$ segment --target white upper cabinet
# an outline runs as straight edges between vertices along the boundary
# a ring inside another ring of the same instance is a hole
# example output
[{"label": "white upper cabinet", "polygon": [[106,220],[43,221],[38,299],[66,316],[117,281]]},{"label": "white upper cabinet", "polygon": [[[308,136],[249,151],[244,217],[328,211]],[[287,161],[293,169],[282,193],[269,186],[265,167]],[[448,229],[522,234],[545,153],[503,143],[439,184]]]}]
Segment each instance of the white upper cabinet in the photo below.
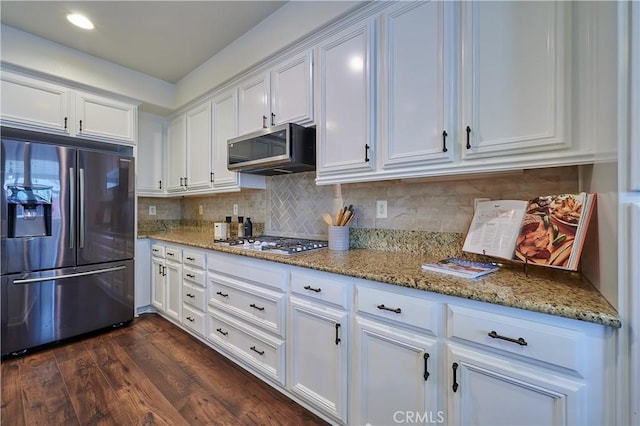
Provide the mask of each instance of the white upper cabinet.
[{"label": "white upper cabinet", "polygon": [[453,2],[427,1],[415,3],[399,2],[381,15],[381,69],[379,77],[380,150],[381,163],[384,169],[412,166],[419,166],[452,161],[456,152],[455,129],[452,114],[454,87],[456,83],[454,65],[453,13],[456,6]]},{"label": "white upper cabinet", "polygon": [[375,162],[373,121],[374,103],[373,78],[375,66],[374,45],[374,20],[369,19],[337,34],[323,41],[318,48],[318,71],[317,110],[319,115],[317,123],[317,181],[321,182],[325,176],[337,173],[371,171]]},{"label": "white upper cabinet", "polygon": [[144,113],[140,113],[139,116],[138,129],[139,129],[136,160],[137,175],[136,182],[136,190],[138,195],[155,195],[164,193],[165,185],[163,174],[164,124],[164,118]]},{"label": "white upper cabinet", "polygon": [[227,167],[228,159],[228,139],[237,136],[237,117],[236,112],[237,98],[235,90],[230,90],[215,97],[212,102],[213,124],[213,140],[214,156],[213,179],[215,187],[235,186],[238,185],[239,175],[237,172],[229,171]]},{"label": "white upper cabinet", "polygon": [[102,140],[115,140],[132,143],[136,142],[136,107],[128,104],[107,98],[83,92],[75,92],[75,105],[76,135],[84,138]]},{"label": "white upper cabinet", "polygon": [[187,172],[184,183],[188,190],[197,190],[210,188],[213,181],[211,168],[212,160],[211,116],[211,102],[207,101],[192,109],[186,113],[186,126]]},{"label": "white upper cabinet", "polygon": [[0,89],[2,93],[2,125],[19,128],[109,142],[135,144],[137,136],[137,105],[119,101],[109,98],[75,90],[43,80],[3,70]]},{"label": "white upper cabinet", "polygon": [[241,82],[238,87],[238,134],[241,135],[286,122],[293,122],[299,124],[309,123],[313,120],[312,111],[313,100],[312,93],[312,55],[310,51],[306,53],[284,60],[273,68]]},{"label": "white upper cabinet", "polygon": [[525,153],[544,152],[570,147],[568,113],[570,91],[565,79],[566,72],[572,61],[568,44],[568,15],[566,2],[485,2],[475,1],[462,4],[461,119],[458,135],[464,159]]},{"label": "white upper cabinet", "polygon": [[186,118],[184,114],[177,117],[169,123],[167,130],[167,181],[166,188],[168,192],[185,191],[184,178],[186,175]]}]

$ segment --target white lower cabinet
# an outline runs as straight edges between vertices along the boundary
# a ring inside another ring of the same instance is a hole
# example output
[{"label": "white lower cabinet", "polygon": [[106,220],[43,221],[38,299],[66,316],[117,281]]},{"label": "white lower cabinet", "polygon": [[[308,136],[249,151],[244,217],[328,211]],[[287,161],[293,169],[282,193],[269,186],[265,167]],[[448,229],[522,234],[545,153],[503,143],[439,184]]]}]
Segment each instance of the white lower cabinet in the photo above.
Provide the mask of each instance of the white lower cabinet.
[{"label": "white lower cabinet", "polygon": [[438,410],[438,356],[436,340],[398,327],[355,316],[355,344],[353,381],[355,400],[353,406],[352,423],[359,425],[387,425],[409,423],[415,418],[431,420],[435,423],[441,423],[437,419],[444,419],[444,413]]},{"label": "white lower cabinet", "polygon": [[291,323],[290,337],[291,355],[289,362],[289,388],[296,394],[327,414],[343,423],[347,423],[348,348],[350,343],[348,313],[315,303],[292,297],[290,301]]},{"label": "white lower cabinet", "polygon": [[152,244],[151,248],[152,256],[151,268],[152,294],[152,305],[162,314],[178,322],[181,322],[182,300],[182,250],[174,246],[166,246],[159,244]]},{"label": "white lower cabinet", "polygon": [[206,253],[184,248],[183,253],[182,282],[181,290],[182,292],[181,298],[182,302],[182,324],[190,329],[200,336],[206,337],[206,325],[205,316],[207,303],[206,292],[206,270],[205,265]]},{"label": "white lower cabinet", "polygon": [[448,424],[463,425],[580,425],[590,423],[586,417],[586,384],[580,380],[572,379],[548,369],[533,367],[529,364],[477,350],[469,349],[450,344],[448,347],[447,362],[449,369],[449,377],[447,386],[449,390],[449,409],[447,418]]},{"label": "white lower cabinet", "polygon": [[151,263],[151,282],[152,286],[151,291],[151,304],[159,311],[163,312],[164,310],[166,296],[165,291],[166,285],[165,260],[164,258],[153,256]]}]

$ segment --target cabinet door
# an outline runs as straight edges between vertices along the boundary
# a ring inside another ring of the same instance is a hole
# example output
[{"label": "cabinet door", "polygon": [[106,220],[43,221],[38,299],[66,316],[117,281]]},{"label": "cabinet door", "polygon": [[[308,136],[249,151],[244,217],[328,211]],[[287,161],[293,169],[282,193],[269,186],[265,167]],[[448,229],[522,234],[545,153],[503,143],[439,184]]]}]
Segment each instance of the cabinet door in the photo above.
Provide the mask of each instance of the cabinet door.
[{"label": "cabinet door", "polygon": [[150,248],[148,239],[137,239],[136,243],[135,262],[135,307],[137,312],[139,308],[145,307],[151,304],[152,286],[152,280],[151,273],[156,274],[158,269],[152,269]]},{"label": "cabinet door", "polygon": [[151,262],[152,300],[151,302],[154,307],[160,311],[164,312],[166,295],[165,297],[166,288],[165,281],[166,281],[165,262],[162,258],[152,257]]},{"label": "cabinet door", "polygon": [[2,71],[1,80],[1,119],[3,125],[66,135],[70,135],[71,124],[68,109],[69,101],[67,88]]},{"label": "cabinet door", "polygon": [[269,119],[270,125],[277,125],[288,122],[294,122],[298,124],[308,123],[313,120],[312,51],[292,59],[273,69],[271,73],[271,113]]},{"label": "cabinet door", "polygon": [[181,322],[182,294],[182,267],[181,263],[166,261],[166,300],[164,312],[169,316]]},{"label": "cabinet door", "polygon": [[269,103],[269,79],[267,74],[262,74],[244,82],[238,87],[238,134],[241,135],[262,129],[267,127],[269,118],[269,113],[268,109]]},{"label": "cabinet door", "polygon": [[417,166],[426,164],[452,161],[455,149],[454,129],[451,114],[453,103],[453,86],[456,82],[453,64],[453,10],[457,6],[452,2],[427,1],[413,3],[401,2],[382,15],[382,70],[380,78],[380,107],[382,131],[380,152],[383,167],[388,169],[404,166]]},{"label": "cabinet door", "polygon": [[185,184],[188,190],[206,189],[210,187],[212,182],[211,169],[212,158],[211,149],[212,144],[211,137],[211,103],[207,101],[203,104],[193,109],[186,113],[186,138],[187,160],[187,171]]},{"label": "cabinet door", "polygon": [[495,356],[479,351],[449,345],[447,366],[449,377],[447,388],[449,397],[448,423],[459,425],[568,425],[585,424],[589,421],[584,414],[586,410],[586,384],[556,375],[540,367],[535,367]]},{"label": "cabinet door", "polygon": [[168,192],[184,191],[186,188],[184,184],[184,180],[187,175],[186,172],[186,119],[183,114],[173,120],[168,126],[167,135],[167,183],[166,188]]},{"label": "cabinet door", "polygon": [[82,92],[75,92],[75,99],[76,111],[75,122],[76,135],[87,138],[93,139],[131,143],[136,143],[136,133],[137,107],[129,104],[98,96]]},{"label": "cabinet door", "polygon": [[290,378],[289,387],[292,391],[332,417],[346,424],[347,416],[347,366],[348,328],[347,313],[316,304],[312,304],[295,298],[291,298],[291,332],[290,337],[291,347]]},{"label": "cabinet door", "polygon": [[137,170],[136,189],[138,195],[154,194],[163,193],[165,185],[163,181],[163,142],[164,126],[162,118],[148,114],[142,113],[139,116],[139,134],[137,146],[136,165]]},{"label": "cabinet door", "polygon": [[375,66],[373,54],[373,41],[374,21],[368,21],[360,25],[334,36],[319,46],[319,85],[318,108],[319,116],[317,125],[318,137],[318,175],[335,172],[372,171],[374,163],[372,117],[374,107],[373,88],[373,73]]},{"label": "cabinet door", "polygon": [[237,119],[236,112],[237,98],[234,91],[229,91],[214,98],[212,106],[213,112],[213,139],[214,161],[213,173],[214,187],[226,187],[238,185],[238,181],[239,177],[237,172],[229,171],[227,167],[228,159],[228,147],[227,140],[237,136]]},{"label": "cabinet door", "polygon": [[466,2],[461,4],[463,9],[462,84],[461,90],[462,106],[462,123],[458,133],[464,159],[487,156],[502,156],[515,153],[544,152],[569,146],[565,123],[570,117],[565,108],[569,105],[568,98],[569,88],[565,84],[565,72],[570,64],[569,49],[565,48],[566,31],[565,2]]},{"label": "cabinet door", "polygon": [[414,416],[427,416],[428,423],[443,423],[445,413],[438,411],[437,396],[438,370],[439,366],[435,340],[409,332],[404,331],[396,326],[390,326],[356,317],[356,338],[354,360],[355,369],[353,374],[355,397],[353,404],[352,424],[389,425],[403,423],[411,423]]}]

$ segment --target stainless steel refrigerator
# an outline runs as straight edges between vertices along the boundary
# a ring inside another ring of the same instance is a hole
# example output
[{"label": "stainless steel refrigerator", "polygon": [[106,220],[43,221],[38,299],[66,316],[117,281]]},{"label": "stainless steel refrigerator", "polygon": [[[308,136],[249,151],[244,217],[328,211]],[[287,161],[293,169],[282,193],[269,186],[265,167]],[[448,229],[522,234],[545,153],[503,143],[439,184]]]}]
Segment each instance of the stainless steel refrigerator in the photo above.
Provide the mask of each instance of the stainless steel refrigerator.
[{"label": "stainless steel refrigerator", "polygon": [[0,306],[1,328],[1,352],[3,356],[92,331],[128,322],[134,317],[134,202],[135,196],[134,159],[129,148],[2,128],[1,161],[2,191],[0,195],[1,229],[0,256],[1,293]]}]

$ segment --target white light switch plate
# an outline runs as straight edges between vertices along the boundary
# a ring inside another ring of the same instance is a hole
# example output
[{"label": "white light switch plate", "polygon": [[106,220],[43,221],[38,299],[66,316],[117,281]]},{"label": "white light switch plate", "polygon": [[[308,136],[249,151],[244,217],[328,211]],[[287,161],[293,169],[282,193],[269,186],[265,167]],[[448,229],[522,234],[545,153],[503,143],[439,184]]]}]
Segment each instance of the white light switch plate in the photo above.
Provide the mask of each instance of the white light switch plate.
[{"label": "white light switch plate", "polygon": [[150,205],[148,214],[151,216],[156,215],[156,206],[154,205]]},{"label": "white light switch plate", "polygon": [[376,203],[376,218],[387,218],[387,201],[385,200],[377,200]]}]

